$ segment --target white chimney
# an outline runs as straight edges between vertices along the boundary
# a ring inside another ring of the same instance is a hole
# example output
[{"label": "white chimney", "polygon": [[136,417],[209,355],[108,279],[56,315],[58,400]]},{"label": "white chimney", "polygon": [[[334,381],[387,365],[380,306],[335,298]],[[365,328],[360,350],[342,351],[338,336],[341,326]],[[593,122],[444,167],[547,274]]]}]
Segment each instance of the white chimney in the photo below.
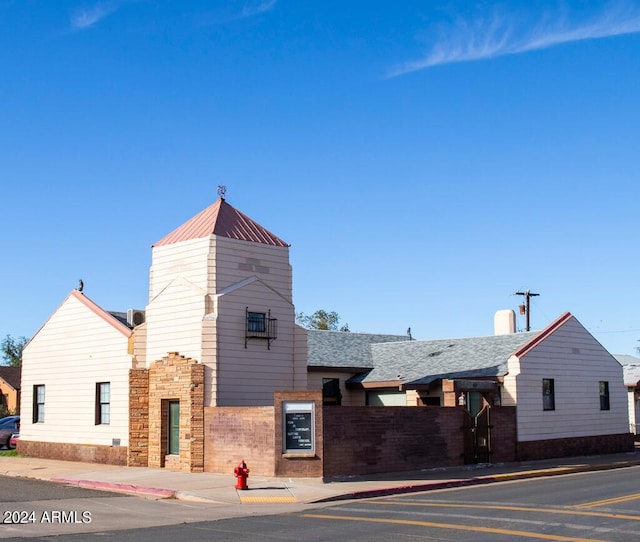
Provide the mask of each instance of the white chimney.
[{"label": "white chimney", "polygon": [[494,319],[494,335],[501,335],[514,334],[516,329],[516,319],[515,312],[510,309],[506,309],[502,310],[498,310],[495,314]]}]

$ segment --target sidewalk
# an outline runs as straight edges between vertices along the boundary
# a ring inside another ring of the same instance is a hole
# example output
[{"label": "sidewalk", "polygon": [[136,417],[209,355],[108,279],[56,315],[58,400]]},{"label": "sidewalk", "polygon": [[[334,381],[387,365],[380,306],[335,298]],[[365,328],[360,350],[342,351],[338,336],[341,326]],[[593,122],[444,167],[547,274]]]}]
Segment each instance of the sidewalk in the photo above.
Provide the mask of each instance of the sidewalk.
[{"label": "sidewalk", "polygon": [[236,490],[234,474],[186,473],[139,467],[124,467],[13,456],[0,456],[0,475],[32,478],[69,484],[89,488],[121,492],[158,499],[172,498],[197,502],[224,504],[241,504],[314,503],[388,495],[480,484],[640,465],[640,449],[636,448],[635,452],[617,454],[556,459],[541,461],[426,470],[405,473],[346,478],[324,481],[319,479],[262,477],[250,475],[248,481],[249,490]]}]

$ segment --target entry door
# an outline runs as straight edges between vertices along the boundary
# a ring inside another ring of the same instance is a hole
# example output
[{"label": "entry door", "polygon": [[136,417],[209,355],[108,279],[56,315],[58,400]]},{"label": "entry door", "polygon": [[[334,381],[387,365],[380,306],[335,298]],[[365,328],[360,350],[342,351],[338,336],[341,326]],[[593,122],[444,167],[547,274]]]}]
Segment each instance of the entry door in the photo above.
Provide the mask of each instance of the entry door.
[{"label": "entry door", "polygon": [[464,456],[465,464],[489,463],[490,459],[491,448],[490,427],[490,409],[486,407],[475,416],[466,410],[463,413],[464,451]]},{"label": "entry door", "polygon": [[180,413],[180,405],[179,401],[169,401],[168,410],[168,445],[167,449],[168,455],[179,455],[179,441],[180,427],[179,423]]}]

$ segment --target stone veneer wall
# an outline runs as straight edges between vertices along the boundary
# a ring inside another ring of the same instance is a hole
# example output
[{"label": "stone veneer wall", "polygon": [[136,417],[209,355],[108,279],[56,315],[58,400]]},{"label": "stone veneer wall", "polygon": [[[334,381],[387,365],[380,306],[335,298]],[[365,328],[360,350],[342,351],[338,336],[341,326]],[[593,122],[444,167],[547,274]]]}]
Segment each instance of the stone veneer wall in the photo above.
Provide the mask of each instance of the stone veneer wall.
[{"label": "stone veneer wall", "polygon": [[634,436],[630,433],[623,434],[591,436],[587,437],[578,437],[533,441],[517,442],[517,459],[521,461],[537,460],[553,458],[629,452],[634,451]]},{"label": "stone veneer wall", "polygon": [[[135,369],[130,371],[130,449],[127,463],[131,466],[165,467],[175,470],[190,472],[202,472],[204,468],[204,366],[196,361],[180,355],[176,352],[172,352],[161,360],[152,363],[149,369]],[[180,401],[180,419],[179,456],[167,456],[167,403],[174,400]]]},{"label": "stone veneer wall", "polygon": [[149,373],[148,369],[131,369],[129,373],[129,445],[127,461],[127,466],[144,467],[148,466],[149,421]]},{"label": "stone veneer wall", "polygon": [[107,464],[116,465],[127,465],[127,446],[116,446],[94,445],[30,441],[22,441],[18,440],[17,450],[20,455],[60,460]]}]

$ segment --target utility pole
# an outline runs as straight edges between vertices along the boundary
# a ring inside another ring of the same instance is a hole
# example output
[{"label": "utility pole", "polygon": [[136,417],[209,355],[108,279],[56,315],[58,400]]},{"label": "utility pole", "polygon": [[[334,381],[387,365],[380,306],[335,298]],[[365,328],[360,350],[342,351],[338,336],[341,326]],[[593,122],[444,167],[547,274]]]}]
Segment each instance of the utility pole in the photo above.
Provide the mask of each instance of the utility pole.
[{"label": "utility pole", "polygon": [[515,295],[520,295],[525,297],[525,304],[519,306],[520,310],[520,314],[524,314],[526,317],[526,326],[525,331],[530,331],[530,297],[539,296],[540,294],[531,292],[528,289],[523,292],[521,291],[515,292]]}]

